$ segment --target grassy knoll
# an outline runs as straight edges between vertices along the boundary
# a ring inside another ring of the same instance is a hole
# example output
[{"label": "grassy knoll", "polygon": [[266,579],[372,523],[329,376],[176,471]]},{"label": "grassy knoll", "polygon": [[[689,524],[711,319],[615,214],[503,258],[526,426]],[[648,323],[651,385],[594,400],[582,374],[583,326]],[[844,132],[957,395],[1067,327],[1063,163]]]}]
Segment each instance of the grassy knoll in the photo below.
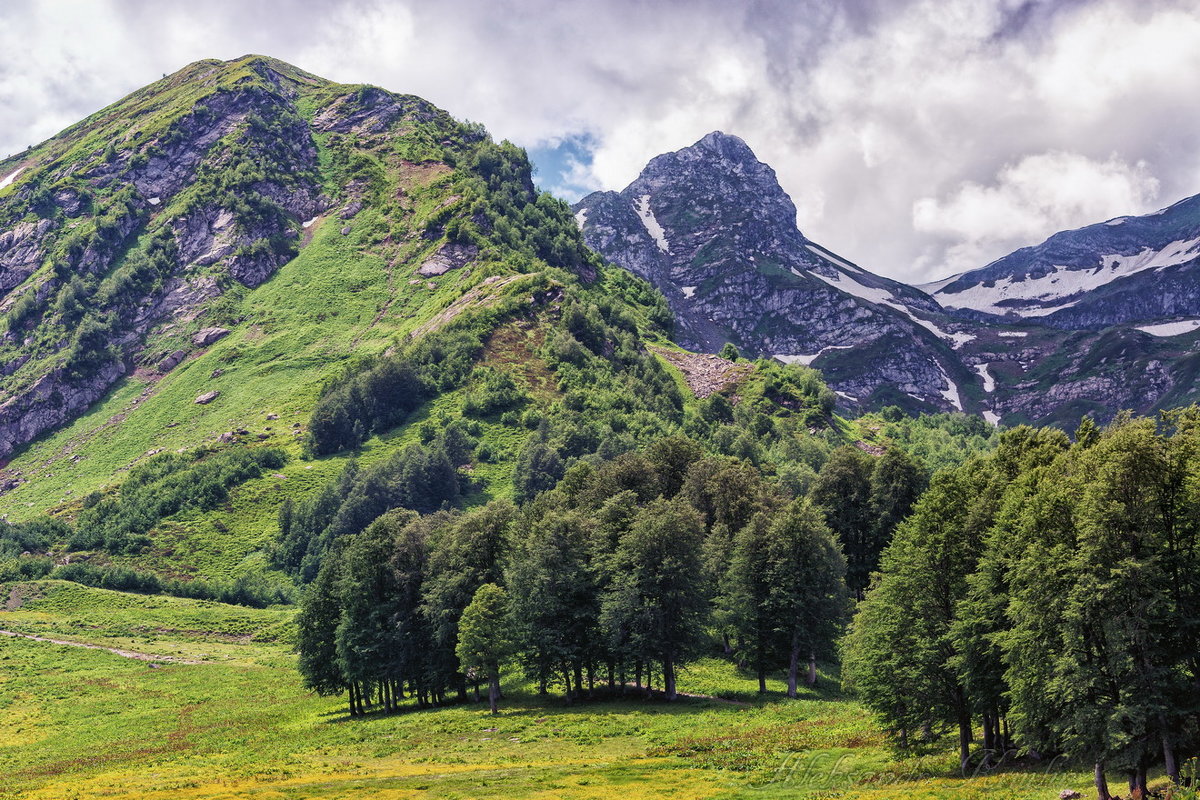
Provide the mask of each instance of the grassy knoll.
[{"label": "grassy knoll", "polygon": [[288,646],[289,609],[258,610],[163,597],[143,597],[54,582],[0,586],[0,623],[4,629],[201,661],[157,666],[103,652],[19,639],[0,641],[0,798],[472,798],[567,798],[910,798],[1031,800],[1054,797],[1062,788],[1086,789],[1085,772],[1010,771],[968,782],[955,776],[951,758],[896,763],[864,709],[835,691],[836,675],[823,675],[821,690],[789,702],[776,675],[765,700],[755,694],[755,681],[719,659],[702,660],[681,673],[684,692],[719,695],[721,699],[688,698],[675,705],[626,701],[585,702],[569,708],[556,695],[544,698],[510,674],[500,716],[491,717],[482,703],[349,721],[341,699],[315,697],[301,688]]}]

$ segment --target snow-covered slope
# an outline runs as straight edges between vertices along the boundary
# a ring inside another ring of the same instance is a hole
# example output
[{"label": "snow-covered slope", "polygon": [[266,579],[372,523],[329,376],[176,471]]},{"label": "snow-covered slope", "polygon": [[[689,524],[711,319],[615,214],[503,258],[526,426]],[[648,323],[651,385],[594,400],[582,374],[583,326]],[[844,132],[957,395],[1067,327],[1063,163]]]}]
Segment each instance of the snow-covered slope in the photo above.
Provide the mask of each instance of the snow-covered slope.
[{"label": "snow-covered slope", "polygon": [[1183,200],[1154,214],[1138,217],[1122,217],[1071,231],[1060,232],[1039,245],[1019,250],[982,268],[920,287],[934,296],[945,309],[976,317],[992,315],[1031,320],[1062,329],[1097,329],[1116,324],[1194,314],[1200,307],[1200,206],[1199,196]]}]

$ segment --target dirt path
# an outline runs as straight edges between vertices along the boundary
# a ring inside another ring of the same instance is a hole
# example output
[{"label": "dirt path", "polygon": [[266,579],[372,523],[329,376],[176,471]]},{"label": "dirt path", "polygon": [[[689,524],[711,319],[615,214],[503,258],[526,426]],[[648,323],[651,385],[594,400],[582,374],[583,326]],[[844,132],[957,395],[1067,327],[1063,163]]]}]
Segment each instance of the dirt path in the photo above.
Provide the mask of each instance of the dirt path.
[{"label": "dirt path", "polygon": [[189,660],[176,657],[155,655],[79,642],[53,639],[31,634],[26,634],[5,630],[0,630],[0,636],[26,639],[88,649],[101,650],[126,658],[149,662],[165,662],[185,664],[200,664],[205,662],[194,660]]}]

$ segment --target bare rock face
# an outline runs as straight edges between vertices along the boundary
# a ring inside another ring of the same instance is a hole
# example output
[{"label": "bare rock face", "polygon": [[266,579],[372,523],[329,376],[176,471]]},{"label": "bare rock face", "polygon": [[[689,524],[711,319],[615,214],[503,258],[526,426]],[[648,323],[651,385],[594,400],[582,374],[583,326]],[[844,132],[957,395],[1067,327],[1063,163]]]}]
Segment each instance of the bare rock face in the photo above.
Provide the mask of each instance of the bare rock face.
[{"label": "bare rock face", "polygon": [[200,405],[206,405],[210,403],[220,395],[219,391],[214,390],[200,395],[195,399],[194,403]]},{"label": "bare rock face", "polygon": [[860,269],[806,238],[796,226],[796,207],[779,185],[772,169],[758,160],[743,140],[717,132],[682,150],[654,158],[635,181],[620,192],[597,192],[573,207],[588,244],[615,263],[650,281],[663,292],[676,316],[678,341],[692,349],[714,352],[731,340],[746,354],[811,364],[830,373],[830,383],[850,405],[881,405],[898,383],[907,397],[927,409],[961,410],[950,376],[966,373],[946,347],[949,333],[937,333],[940,308],[923,292]]},{"label": "bare rock face", "polygon": [[0,232],[0,298],[24,281],[40,266],[45,257],[44,241],[53,224],[49,219],[43,219],[36,222],[23,222],[8,231]]},{"label": "bare rock face", "polygon": [[434,277],[465,266],[471,262],[478,254],[478,249],[475,245],[447,244],[441,247],[418,268],[417,274],[423,277]]},{"label": "bare rock face", "polygon": [[207,327],[196,333],[192,338],[193,344],[199,347],[206,347],[214,343],[228,334],[230,330],[220,327]]},{"label": "bare rock face", "polygon": [[182,350],[176,350],[163,359],[158,365],[158,371],[162,373],[168,372],[176,367],[186,356],[186,351]]},{"label": "bare rock face", "polygon": [[73,380],[62,370],[54,370],[42,376],[27,390],[0,403],[0,459],[7,458],[20,445],[31,440],[45,431],[73,419],[106,393],[111,385],[125,373],[125,366],[120,363],[111,363],[102,367],[87,380]]}]

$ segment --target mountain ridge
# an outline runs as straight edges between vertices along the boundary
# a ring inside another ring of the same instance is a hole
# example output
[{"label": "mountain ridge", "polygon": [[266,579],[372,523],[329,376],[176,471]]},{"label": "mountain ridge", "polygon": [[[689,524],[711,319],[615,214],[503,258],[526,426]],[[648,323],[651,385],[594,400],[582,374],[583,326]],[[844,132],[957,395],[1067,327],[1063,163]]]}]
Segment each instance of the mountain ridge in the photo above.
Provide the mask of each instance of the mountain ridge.
[{"label": "mountain ridge", "polygon": [[[652,158],[641,175],[621,192],[596,192],[572,206],[590,246],[662,289],[679,318],[684,343],[713,353],[728,340],[749,354],[818,366],[851,409],[897,404],[909,410],[960,410],[984,414],[991,422],[1066,422],[1088,412],[1104,419],[1127,407],[1145,413],[1196,395],[1189,321],[1178,319],[1200,307],[1199,273],[1191,246],[1200,245],[1199,199],[1189,198],[1146,218],[1122,218],[1053,236],[1044,245],[1019,250],[984,268],[922,286],[910,286],[879,276],[806,238],[796,223],[795,209],[767,165],[761,164],[742,140],[715,131],[681,151]],[[1028,274],[1051,281],[1085,276],[1095,284],[1074,292],[1070,307],[1057,308],[1028,303],[1004,316],[953,302],[1008,281],[1021,263]],[[1097,276],[1107,264],[1095,249],[1121,241],[1115,281]],[[1063,277],[1045,264],[1071,253],[1077,269]],[[774,279],[762,275],[763,242],[778,268]],[[763,196],[762,213],[746,218],[758,195]],[[661,244],[673,238],[688,244],[677,252]],[[705,248],[723,249],[723,260],[709,258]],[[664,203],[654,193],[665,190],[677,194]],[[747,238],[747,224],[762,227]],[[697,164],[713,174],[697,177]]]}]

